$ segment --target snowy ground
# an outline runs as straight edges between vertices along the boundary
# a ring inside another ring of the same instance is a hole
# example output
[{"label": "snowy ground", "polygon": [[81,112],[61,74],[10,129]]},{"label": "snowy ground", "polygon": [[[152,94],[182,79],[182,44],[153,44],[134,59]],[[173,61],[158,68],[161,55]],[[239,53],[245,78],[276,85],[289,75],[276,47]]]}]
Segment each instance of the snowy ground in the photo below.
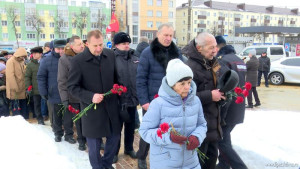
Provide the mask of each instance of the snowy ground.
[{"label": "snowy ground", "polygon": [[[269,169],[273,168],[288,169],[299,169],[300,165],[300,149],[299,142],[300,138],[299,131],[300,112],[258,111],[246,111],[245,122],[235,128],[232,134],[232,140],[234,147],[250,169]],[[91,169],[88,158],[87,152],[78,151],[78,144],[72,145],[64,141],[58,143],[54,142],[54,136],[49,125],[43,126],[26,122],[20,115],[13,117],[4,117],[0,118],[0,169],[63,169]]]}]

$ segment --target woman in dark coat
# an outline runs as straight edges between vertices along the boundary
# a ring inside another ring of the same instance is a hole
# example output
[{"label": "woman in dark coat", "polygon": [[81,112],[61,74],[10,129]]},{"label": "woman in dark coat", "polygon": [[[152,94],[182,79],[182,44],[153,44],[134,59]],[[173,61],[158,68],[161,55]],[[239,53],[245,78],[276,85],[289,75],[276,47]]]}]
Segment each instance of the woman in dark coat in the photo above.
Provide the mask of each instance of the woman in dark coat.
[{"label": "woman in dark coat", "polygon": [[254,48],[253,50],[250,50],[249,53],[250,60],[246,63],[247,70],[246,77],[246,82],[250,82],[252,84],[252,88],[249,92],[249,94],[247,98],[248,102],[248,106],[247,104],[246,108],[253,108],[252,95],[252,91],[253,93],[256,104],[253,106],[259,106],[261,105],[256,88],[257,84],[258,76],[258,72],[259,62],[256,56],[256,52]]}]

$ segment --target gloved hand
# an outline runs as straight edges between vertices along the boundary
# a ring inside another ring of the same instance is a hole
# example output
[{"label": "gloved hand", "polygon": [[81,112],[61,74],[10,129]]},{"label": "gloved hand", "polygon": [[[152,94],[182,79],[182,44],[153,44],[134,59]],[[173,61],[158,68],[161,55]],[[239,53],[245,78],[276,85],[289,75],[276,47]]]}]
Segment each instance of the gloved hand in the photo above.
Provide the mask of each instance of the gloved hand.
[{"label": "gloved hand", "polygon": [[48,96],[44,95],[42,96],[41,96],[44,100],[48,100]]},{"label": "gloved hand", "polygon": [[0,91],[5,90],[6,90],[6,86],[5,85],[1,85],[3,86],[0,86]]},{"label": "gloved hand", "polygon": [[69,103],[66,99],[66,101],[63,101],[63,104],[65,108],[68,108]]},{"label": "gloved hand", "polygon": [[187,137],[181,135],[177,135],[174,131],[171,131],[170,134],[171,141],[178,144],[185,144],[186,140],[187,142]]},{"label": "gloved hand", "polygon": [[192,135],[188,137],[188,141],[187,150],[193,150],[198,147],[199,147],[200,144],[198,138],[196,136]]}]

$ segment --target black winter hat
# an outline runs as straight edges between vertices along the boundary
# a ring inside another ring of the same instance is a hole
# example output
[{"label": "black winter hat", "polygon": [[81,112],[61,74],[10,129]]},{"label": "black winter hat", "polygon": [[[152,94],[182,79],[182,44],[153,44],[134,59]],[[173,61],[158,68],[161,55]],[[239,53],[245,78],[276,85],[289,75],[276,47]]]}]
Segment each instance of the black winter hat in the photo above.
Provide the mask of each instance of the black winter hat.
[{"label": "black winter hat", "polygon": [[31,49],[30,52],[33,53],[43,53],[43,51],[42,47],[35,47]]},{"label": "black winter hat", "polygon": [[217,88],[221,90],[220,91],[225,93],[226,92],[233,90],[238,85],[239,81],[239,77],[237,73],[233,70],[229,70],[227,71],[222,75],[218,81],[218,83]]},{"label": "black winter hat", "polygon": [[123,32],[120,32],[116,34],[115,35],[113,39],[115,45],[118,44],[122,43],[127,42],[131,43],[131,39],[129,35],[127,33]]},{"label": "black winter hat", "polygon": [[64,48],[65,47],[67,43],[66,39],[55,39],[53,42],[53,47],[56,48]]},{"label": "black winter hat", "polygon": [[216,36],[215,38],[218,45],[221,44],[225,44],[226,46],[226,41],[223,36]]}]

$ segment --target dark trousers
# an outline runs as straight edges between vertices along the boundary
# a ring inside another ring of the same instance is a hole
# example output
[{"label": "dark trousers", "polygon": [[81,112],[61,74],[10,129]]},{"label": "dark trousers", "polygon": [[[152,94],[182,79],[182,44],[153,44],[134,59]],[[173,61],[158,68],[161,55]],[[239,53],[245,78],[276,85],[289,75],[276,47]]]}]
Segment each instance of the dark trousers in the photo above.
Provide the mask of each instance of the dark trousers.
[{"label": "dark trousers", "polygon": [[[63,115],[62,112],[58,112],[64,107],[62,105],[58,104],[52,104],[53,108],[53,129],[55,136],[60,137],[62,137],[65,129],[65,138],[72,137],[73,137],[74,132],[73,131],[73,127],[72,114],[68,111],[64,111]],[[62,129],[62,125],[64,126],[64,130]]]},{"label": "dark trousers", "polygon": [[138,129],[140,125],[139,115],[137,110],[136,109],[135,118],[135,129]]},{"label": "dark trousers", "polygon": [[247,96],[248,104],[249,106],[253,106],[252,96],[252,92],[253,93],[256,104],[260,104],[260,102],[256,88],[257,87],[252,87],[250,91],[249,89],[249,95]]},{"label": "dark trousers", "polygon": [[52,129],[53,127],[53,104],[48,101],[47,100],[48,113],[51,125]]},{"label": "dark trousers", "polygon": [[41,96],[39,95],[33,95],[32,99],[33,97],[34,108],[34,112],[36,116],[36,118],[39,122],[42,121],[43,121],[43,117],[41,111]]},{"label": "dark trousers", "polygon": [[[129,107],[128,106],[127,111],[130,117],[131,121],[128,123],[124,122],[124,128],[125,126],[124,135],[124,139],[125,151],[132,151],[133,149],[134,136],[135,126],[135,121],[136,107]],[[121,138],[118,147],[118,149],[116,155],[119,153]]]},{"label": "dark trousers", "polygon": [[204,160],[204,162],[202,162],[202,160],[199,159],[200,164],[202,169],[215,169],[216,167],[216,163],[218,155],[218,142],[216,141],[207,141],[206,138],[202,144],[201,144],[200,148],[199,148],[201,152],[205,154],[208,158],[209,159]]},{"label": "dark trousers", "polygon": [[270,85],[268,83],[268,76],[269,72],[267,71],[258,71],[258,87],[261,83],[262,73],[264,76],[265,82],[265,86],[266,86]]},{"label": "dark trousers", "polygon": [[34,101],[33,96],[30,96],[30,100],[27,96],[26,100],[27,110],[28,116],[30,112],[32,113],[32,117],[35,118],[36,118],[35,110],[34,105]]},{"label": "dark trousers", "polygon": [[29,115],[27,109],[27,104],[26,99],[18,99],[16,100],[10,100],[12,109],[12,113],[14,116],[17,115],[21,115],[25,118],[23,119],[28,119],[29,117]]},{"label": "dark trousers", "polygon": [[43,99],[41,99],[41,110],[42,116],[45,116],[43,117],[48,116],[48,111],[47,100]]},{"label": "dark trousers", "polygon": [[9,116],[9,108],[8,104],[4,103],[6,104],[1,105],[0,108],[0,117],[3,116]]},{"label": "dark trousers", "polygon": [[235,125],[227,125],[223,127],[222,126],[223,136],[223,140],[219,141],[219,150],[220,154],[218,158],[219,160],[219,162],[218,167],[221,169],[230,169],[230,167],[233,169],[248,169],[242,160],[232,147],[231,140],[231,136],[230,134],[233,129],[234,129]]},{"label": "dark trousers", "polygon": [[108,168],[112,167],[112,164],[114,156],[116,153],[118,146],[120,138],[120,134],[116,134],[109,137],[106,137],[106,141],[104,153],[104,156],[101,157],[100,153],[100,149],[102,142],[102,138],[86,138],[88,146],[89,152],[89,158],[92,169],[97,169]]},{"label": "dark trousers", "polygon": [[[145,160],[148,154],[150,146],[151,145],[146,142],[141,138],[140,139],[139,146],[139,150],[137,151],[137,155],[136,153],[138,159]],[[145,115],[146,111],[144,109],[143,111],[143,115]]]},{"label": "dark trousers", "polygon": [[[84,144],[86,143],[86,139],[82,134],[82,123],[81,118],[75,122],[76,129],[77,133],[77,140],[79,144]],[[81,111],[80,104],[81,103],[70,103],[70,104],[73,108],[78,109]],[[72,118],[73,117],[76,115],[69,112],[72,114]],[[69,111],[68,109],[65,111]]]}]

